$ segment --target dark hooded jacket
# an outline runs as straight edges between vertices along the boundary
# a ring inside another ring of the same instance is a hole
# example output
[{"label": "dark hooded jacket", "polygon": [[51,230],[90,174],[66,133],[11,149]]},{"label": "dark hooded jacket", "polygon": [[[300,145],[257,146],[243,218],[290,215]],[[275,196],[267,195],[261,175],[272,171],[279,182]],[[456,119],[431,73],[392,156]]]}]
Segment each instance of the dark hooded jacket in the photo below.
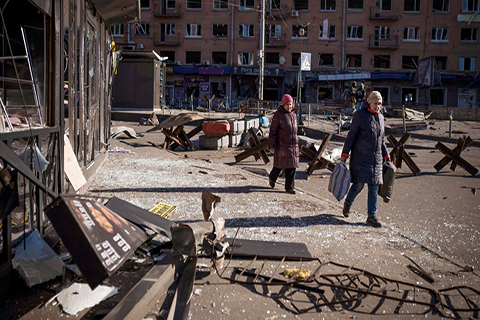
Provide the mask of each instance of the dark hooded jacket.
[{"label": "dark hooded jacket", "polygon": [[269,148],[274,150],[274,166],[282,169],[295,168],[299,168],[299,151],[297,135],[297,121],[295,111],[287,112],[281,105],[275,113],[272,122],[269,134]]},{"label": "dark hooded jacket", "polygon": [[384,138],[384,116],[380,113],[375,113],[369,109],[368,103],[364,102],[361,109],[354,114],[349,132],[342,151],[342,156],[347,156],[351,152],[350,164],[351,178],[351,183],[356,183],[361,182],[371,184],[383,184],[382,173],[383,160],[389,157]]}]

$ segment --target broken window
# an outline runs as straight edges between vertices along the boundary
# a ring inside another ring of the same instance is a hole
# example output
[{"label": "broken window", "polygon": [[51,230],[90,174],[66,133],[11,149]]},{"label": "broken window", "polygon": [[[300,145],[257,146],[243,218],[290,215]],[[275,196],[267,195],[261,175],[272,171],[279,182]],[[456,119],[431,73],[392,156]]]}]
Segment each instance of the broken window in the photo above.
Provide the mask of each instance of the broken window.
[{"label": "broken window", "polygon": [[175,9],[176,5],[176,4],[175,0],[166,0],[166,8],[169,9]]},{"label": "broken window", "polygon": [[271,37],[276,38],[280,38],[281,36],[281,26],[280,24],[276,25],[271,24],[267,24],[266,27],[266,34],[267,34]]},{"label": "broken window", "polygon": [[202,8],[202,4],[201,0],[187,0],[187,9],[200,9]]},{"label": "broken window", "polygon": [[189,37],[201,37],[201,24],[187,24],[186,27],[186,36]]},{"label": "broken window", "polygon": [[435,58],[437,65],[440,71],[441,70],[446,70],[447,66],[447,57],[445,56],[435,56]]},{"label": "broken window", "polygon": [[160,56],[163,57],[167,57],[166,63],[174,63],[175,59],[175,51],[160,51]]},{"label": "broken window", "polygon": [[419,28],[417,27],[404,27],[403,32],[403,40],[406,41],[419,41]]},{"label": "broken window", "polygon": [[149,10],[150,8],[150,0],[140,0],[140,6],[141,10]]},{"label": "broken window", "polygon": [[439,41],[446,42],[448,41],[448,28],[434,27],[432,29],[432,35],[431,40],[441,42]]},{"label": "broken window", "polygon": [[281,10],[281,0],[270,0],[270,9],[273,10]]},{"label": "broken window", "polygon": [[280,54],[277,52],[266,52],[265,55],[265,64],[275,65],[279,65]]},{"label": "broken window", "polygon": [[347,54],[346,57],[346,67],[349,68],[361,68],[362,66],[362,55],[357,55]]},{"label": "broken window", "polygon": [[478,12],[479,10],[479,0],[463,0],[462,3],[462,12]]},{"label": "broken window", "polygon": [[402,56],[402,69],[417,69],[418,65],[418,56]]},{"label": "broken window", "polygon": [[363,8],[363,0],[348,0],[348,4],[347,8],[350,10],[362,10]]},{"label": "broken window", "polygon": [[293,25],[292,28],[292,38],[308,38],[308,26],[298,25]]},{"label": "broken window", "polygon": [[242,10],[254,9],[254,0],[240,0],[240,10]]},{"label": "broken window", "polygon": [[225,98],[226,89],[226,85],[224,81],[220,82],[211,82],[211,94],[212,98],[214,95],[215,97],[220,99]]},{"label": "broken window", "polygon": [[214,0],[213,4],[213,8],[216,9],[228,9],[228,4],[227,0]]},{"label": "broken window", "polygon": [[317,102],[319,103],[323,102],[327,99],[332,99],[333,97],[333,92],[331,87],[318,87],[317,92]]},{"label": "broken window", "polygon": [[462,28],[461,31],[461,41],[470,42],[476,42],[477,40],[477,29],[475,28]]},{"label": "broken window", "polygon": [[254,37],[254,25],[252,24],[240,24],[239,27],[239,37],[242,38],[250,38]]},{"label": "broken window", "polygon": [[212,63],[215,64],[221,64],[226,65],[227,63],[227,52],[212,52]]},{"label": "broken window", "polygon": [[376,40],[380,39],[381,40],[387,40],[391,39],[391,27],[385,26],[384,27],[376,26],[375,29],[375,38]]},{"label": "broken window", "polygon": [[420,12],[420,0],[405,0],[404,3],[404,11],[407,12]]},{"label": "broken window", "polygon": [[392,0],[377,0],[377,6],[380,11],[391,11],[392,9]]},{"label": "broken window", "polygon": [[433,0],[433,12],[448,12],[449,10],[449,0]]},{"label": "broken window", "polygon": [[239,52],[238,55],[238,64],[241,65],[253,65],[253,53],[247,52]]},{"label": "broken window", "polygon": [[444,88],[430,88],[429,92],[430,94],[430,105],[435,106],[445,106],[446,104],[446,91],[448,91]]},{"label": "broken window", "polygon": [[200,64],[201,62],[201,52],[199,51],[187,51],[186,54],[186,64]]},{"label": "broken window", "polygon": [[299,11],[307,11],[308,9],[308,0],[294,0],[293,6],[294,10]]},{"label": "broken window", "polygon": [[148,35],[150,34],[149,30],[150,24],[146,23],[139,23],[141,24],[136,24],[135,31],[135,35]]},{"label": "broken window", "polygon": [[111,30],[112,36],[123,36],[124,34],[124,24],[119,24],[111,27]]},{"label": "broken window", "polygon": [[475,67],[476,58],[474,57],[460,57],[459,62],[459,70],[462,71],[475,71]]},{"label": "broken window", "polygon": [[212,29],[212,36],[215,37],[228,37],[228,25],[226,24],[213,24]]},{"label": "broken window", "polygon": [[319,54],[319,58],[318,63],[319,67],[334,67],[334,54]]},{"label": "broken window", "polygon": [[320,10],[323,11],[335,11],[336,9],[336,1],[334,0],[321,0],[320,6]]},{"label": "broken window", "polygon": [[329,25],[327,29],[324,34],[324,26],[322,23],[320,26],[319,34],[319,38],[322,39],[335,39],[335,25]]},{"label": "broken window", "polygon": [[161,30],[165,30],[164,31],[165,36],[174,36],[175,34],[175,24],[171,23],[167,23],[165,24],[161,24],[160,26]]},{"label": "broken window", "polygon": [[390,69],[390,55],[374,55],[374,68]]},{"label": "broken window", "polygon": [[291,65],[294,66],[299,66],[300,64],[301,54],[299,53],[293,53],[291,54],[292,58],[292,62]]},{"label": "broken window", "polygon": [[363,27],[361,26],[348,26],[347,29],[347,39],[351,39],[349,40],[356,39],[363,39]]}]

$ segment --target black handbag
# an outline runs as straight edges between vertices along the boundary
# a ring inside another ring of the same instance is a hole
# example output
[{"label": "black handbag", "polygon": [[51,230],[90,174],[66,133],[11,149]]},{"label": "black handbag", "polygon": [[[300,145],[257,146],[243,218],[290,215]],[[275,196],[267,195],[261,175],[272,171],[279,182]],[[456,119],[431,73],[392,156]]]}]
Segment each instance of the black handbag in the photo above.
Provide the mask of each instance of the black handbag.
[{"label": "black handbag", "polygon": [[388,161],[384,163],[383,168],[383,185],[380,186],[378,194],[382,197],[384,202],[388,203],[392,197],[395,178],[395,173],[397,169],[394,164],[390,161]]}]

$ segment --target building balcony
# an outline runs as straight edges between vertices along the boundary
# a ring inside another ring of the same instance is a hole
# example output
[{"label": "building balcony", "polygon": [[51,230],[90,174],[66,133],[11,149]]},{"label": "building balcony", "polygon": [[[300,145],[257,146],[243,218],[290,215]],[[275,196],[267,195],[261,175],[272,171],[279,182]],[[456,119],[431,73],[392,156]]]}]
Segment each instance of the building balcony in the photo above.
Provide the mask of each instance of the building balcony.
[{"label": "building balcony", "polygon": [[399,19],[399,15],[395,12],[389,11],[381,11],[375,6],[371,6],[370,9],[370,20],[397,20]]},{"label": "building balcony", "polygon": [[286,33],[283,33],[279,34],[266,34],[265,37],[265,46],[276,47],[285,47],[286,45]]},{"label": "building balcony", "polygon": [[182,44],[183,40],[180,36],[180,34],[177,34],[173,36],[170,36],[160,35],[160,33],[157,29],[157,31],[153,33],[153,44],[156,46],[178,46]]},{"label": "building balcony", "polygon": [[392,36],[388,38],[382,38],[375,34],[371,34],[370,36],[369,34],[369,49],[389,49],[394,50],[398,48],[399,47],[398,40],[398,36],[396,35]]},{"label": "building balcony", "polygon": [[176,2],[174,8],[166,8],[160,3],[155,1],[154,6],[154,11],[153,13],[155,18],[179,18],[181,17],[181,13],[182,7],[180,3]]}]

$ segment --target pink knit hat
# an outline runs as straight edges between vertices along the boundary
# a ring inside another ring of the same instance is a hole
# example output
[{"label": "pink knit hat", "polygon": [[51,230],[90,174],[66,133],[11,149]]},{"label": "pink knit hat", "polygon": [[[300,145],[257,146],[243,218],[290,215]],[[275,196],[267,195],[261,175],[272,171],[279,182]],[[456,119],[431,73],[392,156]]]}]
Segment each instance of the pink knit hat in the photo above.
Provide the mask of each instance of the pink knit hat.
[{"label": "pink knit hat", "polygon": [[292,99],[291,95],[287,94],[284,94],[282,98],[282,106],[289,102],[293,102],[293,97]]}]

